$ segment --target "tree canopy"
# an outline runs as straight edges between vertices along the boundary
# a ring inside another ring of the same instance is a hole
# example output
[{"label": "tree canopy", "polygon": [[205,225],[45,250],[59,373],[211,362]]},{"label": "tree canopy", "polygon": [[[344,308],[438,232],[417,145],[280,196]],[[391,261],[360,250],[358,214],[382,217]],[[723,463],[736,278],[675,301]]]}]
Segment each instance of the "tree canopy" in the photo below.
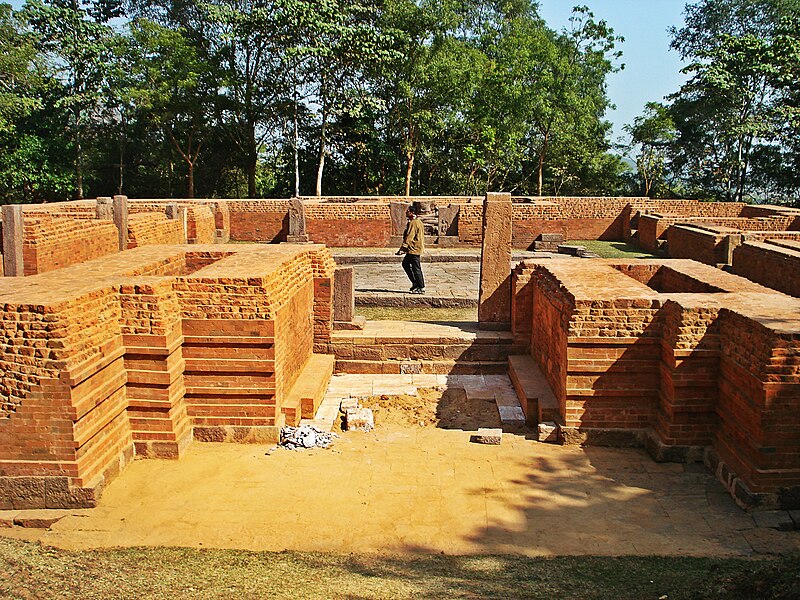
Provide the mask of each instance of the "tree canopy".
[{"label": "tree canopy", "polygon": [[641,117],[628,129],[637,152],[638,173],[644,193],[659,196],[688,196],[729,201],[793,203],[800,199],[798,169],[798,72],[800,61],[800,0],[702,0],[686,7],[684,28],[672,28],[672,46],[688,64],[684,70],[689,80],[663,104],[649,104]]},{"label": "tree canopy", "polygon": [[501,189],[530,194],[624,192],[623,162],[609,151],[605,77],[619,67],[614,31],[585,7],[576,7],[570,28],[554,32],[540,18],[533,0],[180,0],[28,0],[20,10],[0,6],[0,202],[30,202],[122,193],[144,197],[244,197],[325,194],[475,194]]}]

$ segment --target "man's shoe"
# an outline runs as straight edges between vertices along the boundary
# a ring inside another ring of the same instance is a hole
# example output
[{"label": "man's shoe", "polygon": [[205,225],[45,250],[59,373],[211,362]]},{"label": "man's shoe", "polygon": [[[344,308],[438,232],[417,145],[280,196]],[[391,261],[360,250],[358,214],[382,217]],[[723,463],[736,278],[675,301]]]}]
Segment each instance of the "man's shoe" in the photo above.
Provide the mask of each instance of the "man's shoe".
[{"label": "man's shoe", "polygon": [[412,290],[411,293],[416,294],[422,295],[426,293],[425,292],[424,288],[416,288]]},{"label": "man's shoe", "polygon": [[409,293],[413,293],[411,294],[417,293],[418,288],[414,286],[412,286],[409,291]]}]

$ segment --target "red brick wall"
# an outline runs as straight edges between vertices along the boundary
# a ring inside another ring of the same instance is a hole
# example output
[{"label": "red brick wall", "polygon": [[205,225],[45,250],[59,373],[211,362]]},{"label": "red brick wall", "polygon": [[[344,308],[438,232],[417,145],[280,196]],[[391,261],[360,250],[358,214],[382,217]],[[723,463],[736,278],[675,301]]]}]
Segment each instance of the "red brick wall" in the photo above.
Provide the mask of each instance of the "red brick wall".
[{"label": "red brick wall", "polygon": [[734,250],[733,267],[733,272],[750,280],[793,296],[800,297],[800,244],[797,249],[783,248],[773,244],[756,242],[746,242]]},{"label": "red brick wall", "polygon": [[285,241],[288,233],[288,218],[289,200],[268,200],[256,201],[238,200],[234,201],[230,200],[226,202],[229,211],[230,225],[230,239],[234,241],[269,242],[278,242]]},{"label": "red brick wall", "polygon": [[725,310],[721,326],[721,358],[719,415],[720,426],[714,441],[715,450],[736,475],[746,482],[751,492],[766,492],[800,485],[800,421],[797,417],[797,400],[800,396],[800,336],[789,334],[782,335],[732,311]]},{"label": "red brick wall", "polygon": [[169,245],[185,243],[183,232],[183,225],[177,220],[169,220],[164,213],[142,213],[130,214],[128,222],[128,249],[149,245],[165,244]]},{"label": "red brick wall", "polygon": [[187,209],[187,239],[188,243],[203,244],[213,244],[215,239],[216,221],[214,212],[211,206],[204,205],[202,206],[193,206]]},{"label": "red brick wall", "polygon": [[661,393],[655,428],[660,441],[669,446],[709,446],[718,425],[716,410],[719,395],[718,391],[719,357],[718,309],[714,307],[702,308],[686,307],[669,300],[662,310],[664,318],[661,361],[659,377]]},{"label": "red brick wall", "polygon": [[24,223],[23,252],[24,270],[25,276],[54,270],[117,252],[119,246],[117,229],[112,222],[95,220],[76,220],[67,218],[38,216],[25,216]]},{"label": "red brick wall", "polygon": [[310,240],[316,243],[322,243],[332,247],[385,247],[390,245],[391,233],[391,222],[388,204],[347,204],[343,205],[310,203],[305,205],[306,227]]},{"label": "red brick wall", "polygon": [[728,235],[686,226],[671,226],[667,232],[668,251],[671,258],[686,258],[713,265],[727,262],[723,252],[722,240]]}]

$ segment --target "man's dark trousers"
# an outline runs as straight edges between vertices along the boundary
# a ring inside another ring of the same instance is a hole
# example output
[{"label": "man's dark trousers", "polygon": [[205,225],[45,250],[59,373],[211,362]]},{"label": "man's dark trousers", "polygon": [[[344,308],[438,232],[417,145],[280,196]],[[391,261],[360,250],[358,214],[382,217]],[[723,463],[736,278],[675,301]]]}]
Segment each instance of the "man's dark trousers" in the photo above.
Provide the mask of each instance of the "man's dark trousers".
[{"label": "man's dark trousers", "polygon": [[412,287],[418,289],[424,289],[425,284],[420,262],[420,255],[414,254],[406,253],[402,263],[402,265],[408,277],[412,284]]}]

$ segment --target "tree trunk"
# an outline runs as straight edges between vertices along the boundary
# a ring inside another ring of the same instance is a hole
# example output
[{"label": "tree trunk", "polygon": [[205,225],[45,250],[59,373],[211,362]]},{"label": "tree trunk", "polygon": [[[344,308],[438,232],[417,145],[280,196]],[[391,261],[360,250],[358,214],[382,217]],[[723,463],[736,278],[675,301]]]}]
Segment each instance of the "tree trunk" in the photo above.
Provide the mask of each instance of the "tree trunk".
[{"label": "tree trunk", "polygon": [[325,107],[323,107],[319,151],[318,166],[316,184],[316,196],[319,197],[322,195],[322,183],[326,151],[326,130],[327,112]]},{"label": "tree trunk", "polygon": [[415,159],[415,154],[412,150],[407,153],[407,164],[405,178],[405,196],[408,197],[410,196],[411,179],[414,161]]},{"label": "tree trunk", "polygon": [[544,133],[544,138],[541,151],[539,156],[538,167],[538,176],[537,195],[542,197],[543,185],[543,170],[546,152],[547,152],[549,132]]},{"label": "tree trunk", "polygon": [[76,195],[78,200],[83,199],[84,195],[83,182],[83,161],[82,138],[82,134],[80,126],[80,114],[78,117],[78,124],[76,134]]},{"label": "tree trunk", "polygon": [[188,198],[193,199],[194,197],[194,162],[190,160],[187,160],[188,168],[187,176]]},{"label": "tree trunk", "polygon": [[297,102],[296,93],[295,96],[294,126],[294,160],[295,178],[294,193],[295,197],[300,197],[299,156],[299,136],[298,125]]}]

